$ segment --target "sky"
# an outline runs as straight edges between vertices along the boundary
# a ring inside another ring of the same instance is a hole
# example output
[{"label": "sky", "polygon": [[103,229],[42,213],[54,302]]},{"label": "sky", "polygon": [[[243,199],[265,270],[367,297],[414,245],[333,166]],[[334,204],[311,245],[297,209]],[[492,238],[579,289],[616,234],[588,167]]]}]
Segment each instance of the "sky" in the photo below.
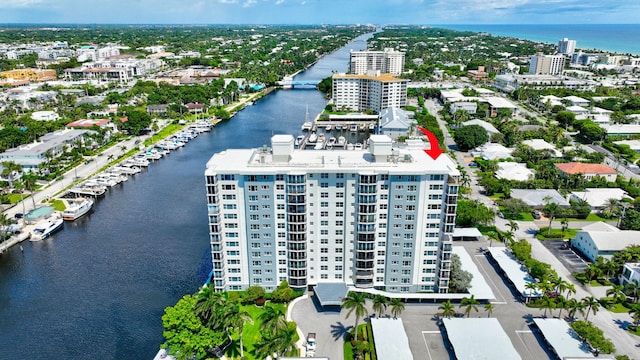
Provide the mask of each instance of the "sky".
[{"label": "sky", "polygon": [[417,24],[422,25],[455,24],[605,24],[640,23],[640,0],[390,0],[0,0],[0,23],[72,23],[95,24],[380,24]]}]

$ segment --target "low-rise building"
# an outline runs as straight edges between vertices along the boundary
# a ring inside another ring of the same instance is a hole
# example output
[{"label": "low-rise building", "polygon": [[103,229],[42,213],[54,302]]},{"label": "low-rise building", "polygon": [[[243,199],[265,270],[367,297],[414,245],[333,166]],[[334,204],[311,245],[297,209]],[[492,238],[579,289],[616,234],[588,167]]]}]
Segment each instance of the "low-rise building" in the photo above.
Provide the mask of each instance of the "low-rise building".
[{"label": "low-rise building", "polygon": [[450,105],[450,110],[448,111],[452,114],[455,114],[458,110],[462,110],[470,114],[476,114],[477,108],[477,103],[475,102],[455,102]]},{"label": "low-rise building", "polygon": [[556,190],[552,189],[512,189],[510,194],[511,198],[515,198],[521,200],[531,207],[539,209],[550,203],[555,203],[562,207],[569,207],[570,203]]},{"label": "low-rise building", "polygon": [[401,136],[408,136],[413,124],[415,124],[415,120],[410,118],[408,112],[398,108],[387,108],[381,112],[380,116],[378,133],[386,135],[390,137],[394,140]]},{"label": "low-rise building", "polygon": [[491,135],[495,134],[500,133],[498,129],[490,123],[486,122],[487,121],[477,119],[473,119],[462,123],[462,126],[478,125],[479,126],[486,130],[488,136],[491,137]]},{"label": "low-rise building", "polygon": [[597,258],[601,256],[609,261],[615,253],[628,247],[633,245],[640,246],[640,231],[626,230],[621,230],[609,225],[605,226],[598,223],[598,230],[592,230],[588,227],[578,230],[575,237],[571,241],[571,245],[582,253],[590,261],[595,262]]},{"label": "low-rise building", "polygon": [[571,200],[580,200],[585,201],[595,210],[599,210],[608,206],[611,200],[615,200],[619,201],[626,198],[632,200],[632,198],[628,196],[627,192],[619,188],[587,188],[583,191],[576,191],[571,193]]},{"label": "low-rise building", "polygon": [[554,145],[549,143],[542,139],[531,139],[522,141],[522,144],[531,148],[537,151],[546,150],[553,154],[553,157],[562,157],[562,152],[556,149]]},{"label": "low-rise building", "polygon": [[39,121],[52,121],[60,119],[59,115],[56,112],[52,111],[36,111],[31,114],[31,118],[34,120]]},{"label": "low-rise building", "polygon": [[617,175],[617,171],[611,167],[601,164],[595,164],[575,162],[570,162],[568,163],[555,163],[554,165],[565,175],[581,175],[585,179],[589,181],[596,177],[604,177],[607,182],[615,182]]},{"label": "low-rise building", "polygon": [[498,162],[498,169],[495,174],[496,178],[501,179],[519,181],[526,181],[534,179],[535,175],[535,171],[527,168],[526,164],[521,163],[509,162]]},{"label": "low-rise building", "polygon": [[481,157],[486,160],[493,160],[506,159],[510,158],[512,153],[515,150],[512,148],[507,148],[501,144],[497,143],[486,143],[472,150],[471,152],[474,157]]},{"label": "low-rise building", "polygon": [[640,282],[640,263],[625,263],[620,277],[619,278],[620,284],[625,284],[632,283],[635,281]]}]

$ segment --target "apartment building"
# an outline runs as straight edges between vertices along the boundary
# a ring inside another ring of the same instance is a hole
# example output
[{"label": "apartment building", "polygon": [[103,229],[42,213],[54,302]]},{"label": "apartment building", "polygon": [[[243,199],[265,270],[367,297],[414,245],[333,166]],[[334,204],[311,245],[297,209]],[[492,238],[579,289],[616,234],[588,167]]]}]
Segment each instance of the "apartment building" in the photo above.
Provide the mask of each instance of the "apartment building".
[{"label": "apartment building", "polygon": [[365,74],[369,71],[379,71],[382,73],[388,73],[398,75],[402,73],[404,68],[405,56],[404,52],[394,50],[393,48],[385,48],[384,51],[374,51],[370,50],[358,51],[351,51],[350,62],[350,74]]},{"label": "apartment building", "polygon": [[562,55],[546,55],[539,53],[531,57],[530,61],[529,74],[535,74],[552,75],[561,74],[564,69],[566,58]]},{"label": "apartment building", "polygon": [[420,147],[395,148],[387,135],[371,135],[368,150],[314,150],[294,149],[294,138],[290,135],[274,135],[271,140],[271,148],[249,149],[230,149],[216,154],[208,161],[205,173],[213,270],[211,282],[217,291],[239,290],[258,284],[271,291],[284,279],[295,289],[308,289],[319,283],[341,283],[363,288],[374,288],[391,292],[427,292],[446,293],[449,285],[452,243],[451,238],[455,222],[459,172],[454,162],[445,153],[433,161]]},{"label": "apartment building", "polygon": [[574,53],[576,48],[576,42],[575,40],[571,40],[567,38],[562,38],[558,43],[557,48],[557,52],[560,54],[570,55]]},{"label": "apartment building", "polygon": [[375,111],[378,113],[387,108],[399,108],[405,106],[407,99],[407,79],[400,79],[395,77],[390,74],[380,74],[380,71],[375,72],[371,71],[364,75],[340,74],[334,74],[332,78],[333,94],[333,101],[337,108],[343,107],[355,111],[364,111],[368,109]]}]

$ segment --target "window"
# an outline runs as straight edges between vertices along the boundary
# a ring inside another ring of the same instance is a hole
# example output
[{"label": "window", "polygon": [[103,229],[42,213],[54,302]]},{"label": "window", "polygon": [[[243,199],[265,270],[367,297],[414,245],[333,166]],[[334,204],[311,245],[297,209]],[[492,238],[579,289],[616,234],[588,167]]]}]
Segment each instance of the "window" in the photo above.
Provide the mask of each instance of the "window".
[{"label": "window", "polygon": [[237,209],[237,205],[235,204],[224,204],[223,207],[223,209],[228,210],[233,210]]},{"label": "window", "polygon": [[235,194],[224,194],[223,196],[223,200],[235,200],[236,198]]},{"label": "window", "polygon": [[247,188],[249,192],[256,192],[258,189],[259,188],[255,185],[249,185]]},{"label": "window", "polygon": [[248,201],[254,202],[258,200],[258,196],[256,195],[249,195],[248,197]]}]

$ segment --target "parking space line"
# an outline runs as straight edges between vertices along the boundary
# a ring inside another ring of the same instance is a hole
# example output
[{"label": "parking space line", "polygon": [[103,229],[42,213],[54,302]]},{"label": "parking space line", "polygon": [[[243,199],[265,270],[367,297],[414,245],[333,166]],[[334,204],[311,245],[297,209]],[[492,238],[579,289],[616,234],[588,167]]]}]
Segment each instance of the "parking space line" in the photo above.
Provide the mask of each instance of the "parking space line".
[{"label": "parking space line", "polygon": [[423,341],[424,341],[428,356],[429,356],[429,360],[433,360],[432,356],[431,356],[428,344],[426,339],[424,335],[426,334],[424,333],[431,334],[440,333],[440,331],[422,331],[422,333]]},{"label": "parking space line", "polygon": [[520,333],[531,333],[532,335],[532,331],[528,330],[516,330],[515,332],[517,336],[520,340],[528,354],[529,354],[530,358],[531,359],[535,360],[534,356],[533,355],[529,349],[520,335]]}]

